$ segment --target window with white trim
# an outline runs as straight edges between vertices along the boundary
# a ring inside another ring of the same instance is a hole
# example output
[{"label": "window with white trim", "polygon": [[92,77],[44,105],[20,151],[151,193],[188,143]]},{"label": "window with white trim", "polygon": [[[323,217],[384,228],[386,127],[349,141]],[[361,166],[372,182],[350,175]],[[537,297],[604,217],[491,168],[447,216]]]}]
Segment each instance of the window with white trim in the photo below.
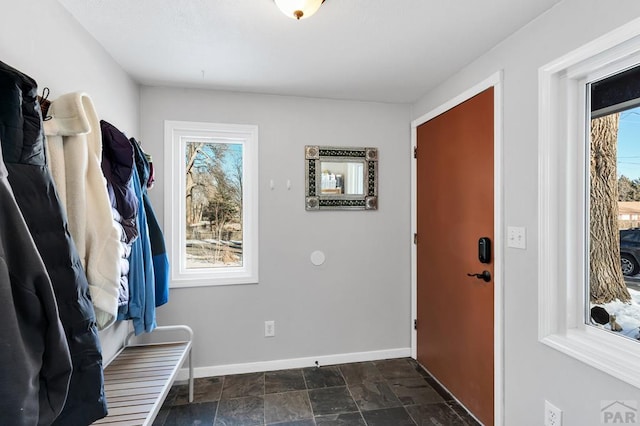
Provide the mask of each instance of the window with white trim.
[{"label": "window with white trim", "polygon": [[638,343],[640,332],[640,223],[631,212],[640,211],[640,64],[616,72],[603,78],[596,74],[596,80],[587,82],[587,120],[590,124],[587,138],[589,181],[589,280],[586,324],[601,328]]},{"label": "window with white trim", "polygon": [[[614,100],[603,101],[603,94],[598,87],[640,65],[640,29],[638,20],[627,25],[539,69],[540,94],[539,104],[539,338],[541,342],[635,386],[640,387],[640,347],[633,330],[625,337],[615,330],[609,312],[613,307],[600,298],[602,291],[601,274],[618,276],[605,276],[603,281],[616,282],[624,287],[619,246],[619,209],[617,193],[612,197],[598,180],[606,176],[615,183],[617,179],[615,154],[605,152],[598,127],[600,118],[610,113],[616,114],[634,107],[633,102]],[[608,318],[595,321],[591,310],[596,306],[604,308]],[[610,208],[605,221],[599,216],[605,208]],[[608,271],[600,269],[606,255]],[[612,298],[624,299],[624,290]],[[604,165],[613,167],[607,170],[600,169]],[[617,300],[623,304],[629,300]]]},{"label": "window with white trim", "polygon": [[175,121],[165,121],[165,160],[166,164],[165,203],[165,231],[171,264],[171,287],[182,287],[258,283],[258,126]]}]

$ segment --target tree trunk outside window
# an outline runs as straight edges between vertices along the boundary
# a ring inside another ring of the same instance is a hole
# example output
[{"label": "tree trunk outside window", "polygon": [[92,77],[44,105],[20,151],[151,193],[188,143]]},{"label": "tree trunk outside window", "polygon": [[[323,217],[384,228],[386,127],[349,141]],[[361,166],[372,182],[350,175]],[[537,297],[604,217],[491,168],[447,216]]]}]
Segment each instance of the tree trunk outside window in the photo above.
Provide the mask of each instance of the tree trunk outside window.
[{"label": "tree trunk outside window", "polygon": [[617,141],[619,114],[613,114],[591,120],[590,188],[590,299],[592,303],[599,304],[608,303],[617,299],[627,303],[631,298],[626,286],[621,268],[618,217],[618,200],[619,196],[617,174]]}]

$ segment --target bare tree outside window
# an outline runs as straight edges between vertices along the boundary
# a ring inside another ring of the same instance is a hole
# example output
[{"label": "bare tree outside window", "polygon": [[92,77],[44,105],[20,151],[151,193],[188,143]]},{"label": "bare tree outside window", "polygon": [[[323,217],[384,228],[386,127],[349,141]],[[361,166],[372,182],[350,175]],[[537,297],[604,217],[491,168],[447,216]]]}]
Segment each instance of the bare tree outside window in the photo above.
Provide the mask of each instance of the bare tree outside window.
[{"label": "bare tree outside window", "polygon": [[185,155],[185,204],[186,265],[187,269],[243,266],[242,185],[243,145],[223,142],[198,142],[186,142]]}]

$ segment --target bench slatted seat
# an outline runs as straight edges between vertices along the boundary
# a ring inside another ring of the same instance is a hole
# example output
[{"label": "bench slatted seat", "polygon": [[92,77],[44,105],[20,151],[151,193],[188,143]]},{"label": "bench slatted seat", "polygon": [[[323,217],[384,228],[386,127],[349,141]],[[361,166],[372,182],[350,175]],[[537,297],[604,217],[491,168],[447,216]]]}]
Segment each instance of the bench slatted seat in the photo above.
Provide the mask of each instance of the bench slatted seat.
[{"label": "bench slatted seat", "polygon": [[96,425],[123,426],[142,426],[151,425],[158,413],[181,367],[187,358],[189,362],[189,402],[193,402],[193,369],[191,357],[191,349],[193,337],[193,331],[188,326],[165,326],[156,328],[153,332],[154,338],[158,333],[179,331],[187,334],[188,338],[184,341],[136,344],[129,343],[134,333],[129,334],[122,349],[105,369],[104,373],[105,389],[109,413],[107,417],[92,423]]}]

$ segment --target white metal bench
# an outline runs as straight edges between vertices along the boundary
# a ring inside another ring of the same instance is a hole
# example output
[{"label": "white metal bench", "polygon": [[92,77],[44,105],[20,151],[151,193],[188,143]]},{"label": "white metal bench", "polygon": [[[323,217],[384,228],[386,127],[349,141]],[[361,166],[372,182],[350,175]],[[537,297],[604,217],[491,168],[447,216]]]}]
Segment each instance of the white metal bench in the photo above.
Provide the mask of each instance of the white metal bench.
[{"label": "white metal bench", "polygon": [[193,331],[187,325],[157,327],[152,333],[153,337],[166,332],[183,332],[188,339],[178,341],[131,344],[132,332],[128,335],[123,348],[104,370],[105,390],[109,412],[108,416],[94,423],[96,425],[129,426],[146,426],[152,424],[160,409],[184,361],[189,358],[189,402],[193,402],[193,370],[191,350],[193,337]]}]

